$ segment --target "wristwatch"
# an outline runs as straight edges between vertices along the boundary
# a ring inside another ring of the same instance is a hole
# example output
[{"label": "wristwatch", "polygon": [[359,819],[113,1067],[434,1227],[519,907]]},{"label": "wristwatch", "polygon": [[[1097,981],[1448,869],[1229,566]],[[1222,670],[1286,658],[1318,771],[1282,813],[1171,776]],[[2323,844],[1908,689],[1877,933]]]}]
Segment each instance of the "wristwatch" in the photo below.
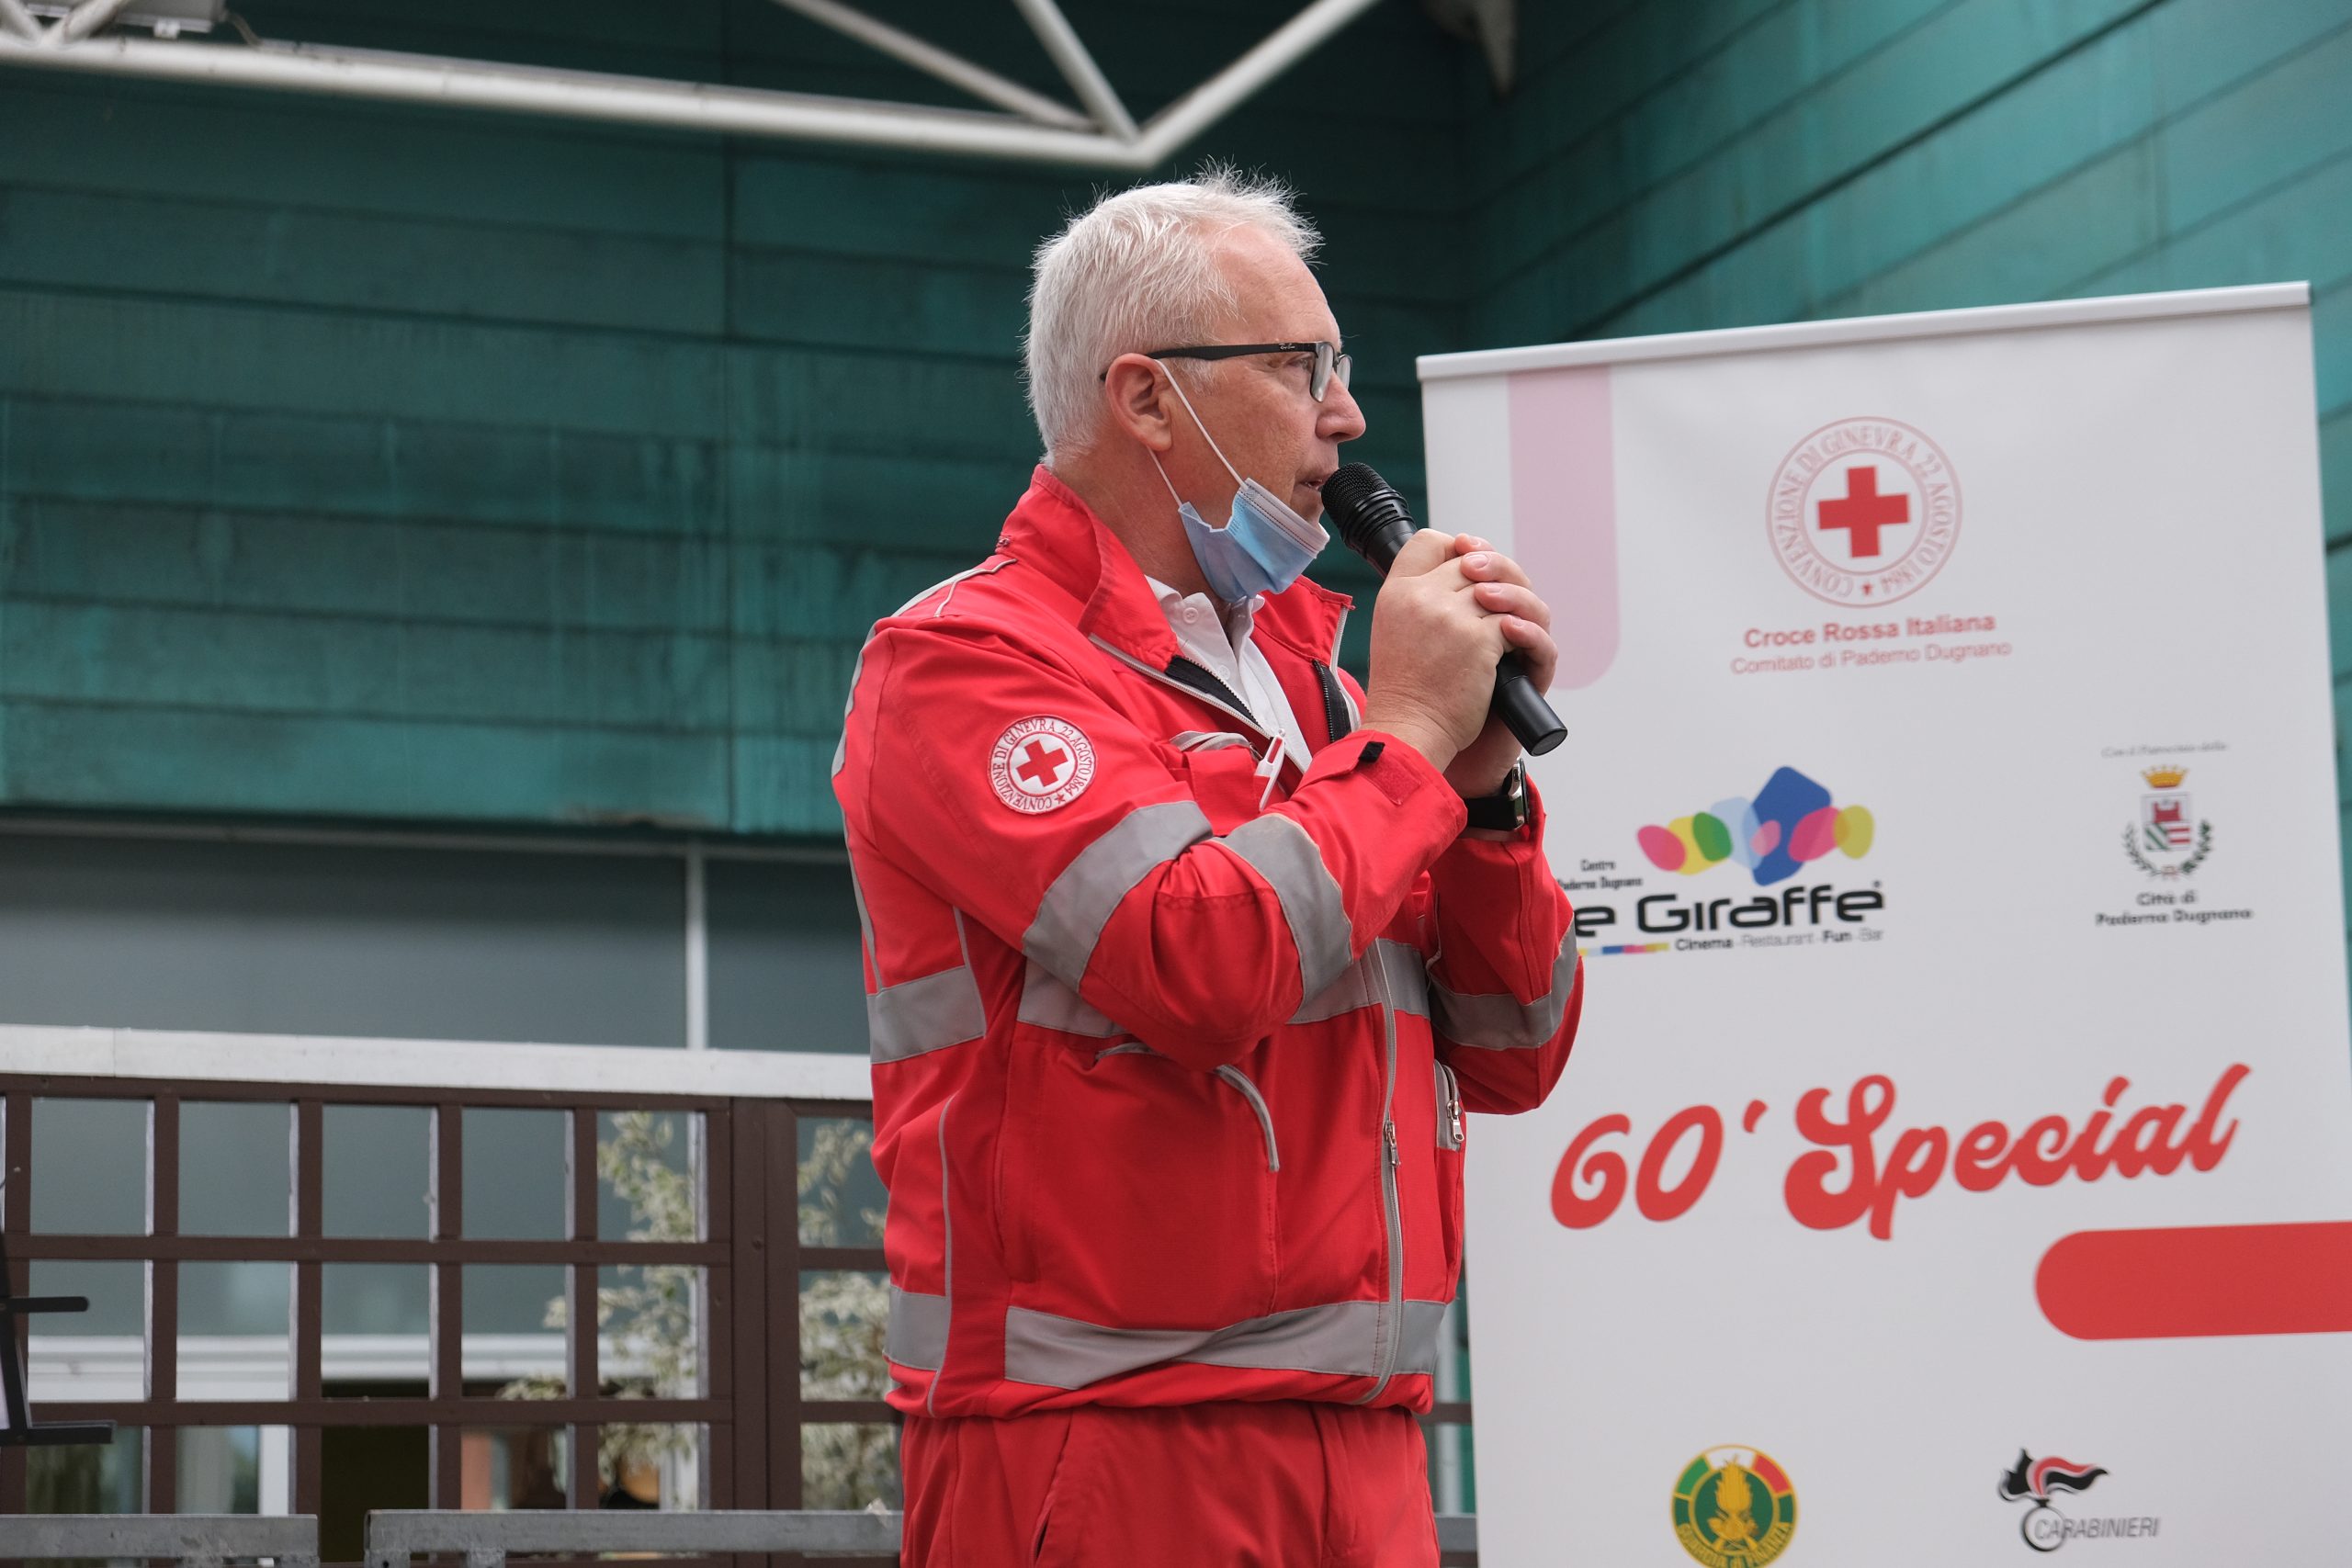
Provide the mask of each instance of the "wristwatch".
[{"label": "wristwatch", "polygon": [[1465,799],[1469,829],[1513,832],[1525,825],[1532,818],[1532,801],[1527,788],[1524,760],[1515,761],[1498,791],[1489,795]]}]

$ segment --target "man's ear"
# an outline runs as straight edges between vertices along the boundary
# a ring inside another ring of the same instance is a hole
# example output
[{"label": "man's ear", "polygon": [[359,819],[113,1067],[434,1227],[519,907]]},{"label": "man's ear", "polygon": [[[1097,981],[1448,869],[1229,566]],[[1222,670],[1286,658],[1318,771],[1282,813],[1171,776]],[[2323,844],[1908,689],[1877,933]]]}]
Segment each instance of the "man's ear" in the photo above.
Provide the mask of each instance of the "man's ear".
[{"label": "man's ear", "polygon": [[1172,424],[1162,378],[1163,369],[1157,362],[1140,354],[1129,353],[1114,359],[1105,376],[1103,393],[1107,413],[1114,427],[1154,452],[1166,453],[1173,445]]}]

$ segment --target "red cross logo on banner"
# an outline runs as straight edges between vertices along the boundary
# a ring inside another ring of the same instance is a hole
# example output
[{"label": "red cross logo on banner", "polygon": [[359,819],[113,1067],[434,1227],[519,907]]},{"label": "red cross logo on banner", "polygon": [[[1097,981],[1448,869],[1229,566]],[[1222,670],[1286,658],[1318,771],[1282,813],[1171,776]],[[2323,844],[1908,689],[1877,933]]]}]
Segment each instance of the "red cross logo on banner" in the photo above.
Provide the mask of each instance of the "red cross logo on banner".
[{"label": "red cross logo on banner", "polygon": [[1777,561],[1799,589],[1836,606],[1853,608],[1887,604],[1916,593],[1936,576],[1957,548],[1962,513],[1960,483],[1948,457],[1928,434],[1901,421],[1867,415],[1839,420],[1811,432],[1785,457],[1772,477],[1766,501],[1767,538]]},{"label": "red cross logo on banner", "polygon": [[1844,498],[1824,500],[1818,504],[1820,530],[1847,529],[1852,556],[1857,559],[1879,558],[1881,552],[1880,529],[1910,522],[1910,499],[1904,494],[1881,495],[1878,491],[1878,470],[1874,466],[1858,465],[1846,471],[1847,492]]},{"label": "red cross logo on banner", "polygon": [[1091,784],[1096,763],[1091,742],[1075,726],[1057,717],[1037,715],[1012,725],[997,739],[990,754],[990,781],[999,798],[1007,807],[1028,816],[1051,810],[1073,801]]}]

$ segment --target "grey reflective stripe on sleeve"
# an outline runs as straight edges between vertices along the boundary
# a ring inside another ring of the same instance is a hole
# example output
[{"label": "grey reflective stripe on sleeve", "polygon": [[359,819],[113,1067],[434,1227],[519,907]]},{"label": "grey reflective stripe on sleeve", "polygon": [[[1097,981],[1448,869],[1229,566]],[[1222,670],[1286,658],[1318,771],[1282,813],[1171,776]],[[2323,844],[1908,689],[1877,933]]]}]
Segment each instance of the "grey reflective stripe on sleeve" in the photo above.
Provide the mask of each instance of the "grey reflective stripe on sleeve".
[{"label": "grey reflective stripe on sleeve", "polygon": [[893,1284],[888,1289],[888,1315],[885,1350],[889,1361],[910,1368],[936,1371],[943,1366],[948,1331],[949,1309],[946,1296],[907,1292]]},{"label": "grey reflective stripe on sleeve", "polygon": [[1527,1049],[1544,1045],[1557,1032],[1575,984],[1580,961],[1572,928],[1566,935],[1554,966],[1550,989],[1533,1001],[1523,1005],[1508,993],[1467,995],[1453,992],[1432,982],[1430,988],[1433,1027],[1440,1035],[1460,1046],[1481,1049]]},{"label": "grey reflective stripe on sleeve", "polygon": [[[1428,1014],[1426,968],[1419,953],[1408,944],[1387,939],[1376,940],[1362,957],[1348,965],[1330,984],[1310,998],[1288,1021],[1296,1024],[1320,1021],[1386,1001],[1399,1010],[1424,1016]],[[1374,968],[1386,981],[1385,997],[1375,986]]]},{"label": "grey reflective stripe on sleeve", "polygon": [[1026,965],[1018,1016],[1021,1022],[1091,1038],[1112,1038],[1130,1032],[1083,1000],[1072,987],[1033,960]]},{"label": "grey reflective stripe on sleeve", "polygon": [[[1250,1370],[1286,1371],[1365,1378],[1378,1376],[1380,1319],[1386,1303],[1374,1299],[1301,1308],[1214,1329],[1113,1328],[1014,1306],[1007,1311],[1005,1375],[1009,1381],[1073,1390],[1159,1363],[1173,1361]],[[1407,1301],[1396,1373],[1432,1372],[1445,1303]]]},{"label": "grey reflective stripe on sleeve", "polygon": [[1136,807],[1085,848],[1048,887],[1022,944],[1027,956],[1067,979],[1082,978],[1101,933],[1125,896],[1156,867],[1211,835],[1210,822],[1193,800],[1180,800]]},{"label": "grey reflective stripe on sleeve", "polygon": [[879,989],[867,998],[871,1060],[877,1064],[899,1061],[979,1038],[985,1032],[985,1013],[976,978],[967,967],[959,966]]},{"label": "grey reflective stripe on sleeve", "polygon": [[1300,956],[1303,998],[1317,997],[1349,966],[1352,931],[1340,886],[1329,870],[1313,838],[1293,818],[1272,812],[1241,824],[1220,841],[1261,874],[1272,887],[1283,908]]}]

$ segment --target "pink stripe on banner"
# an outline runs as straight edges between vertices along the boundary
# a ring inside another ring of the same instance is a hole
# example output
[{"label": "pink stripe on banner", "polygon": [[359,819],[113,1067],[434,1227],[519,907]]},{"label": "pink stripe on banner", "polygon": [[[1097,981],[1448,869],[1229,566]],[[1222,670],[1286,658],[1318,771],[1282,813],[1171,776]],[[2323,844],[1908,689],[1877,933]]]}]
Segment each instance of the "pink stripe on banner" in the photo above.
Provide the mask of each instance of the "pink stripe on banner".
[{"label": "pink stripe on banner", "polygon": [[1614,663],[1620,635],[1611,400],[1608,367],[1519,373],[1508,378],[1514,553],[1554,611],[1553,632],[1562,655],[1555,688],[1576,689],[1591,685]]}]

